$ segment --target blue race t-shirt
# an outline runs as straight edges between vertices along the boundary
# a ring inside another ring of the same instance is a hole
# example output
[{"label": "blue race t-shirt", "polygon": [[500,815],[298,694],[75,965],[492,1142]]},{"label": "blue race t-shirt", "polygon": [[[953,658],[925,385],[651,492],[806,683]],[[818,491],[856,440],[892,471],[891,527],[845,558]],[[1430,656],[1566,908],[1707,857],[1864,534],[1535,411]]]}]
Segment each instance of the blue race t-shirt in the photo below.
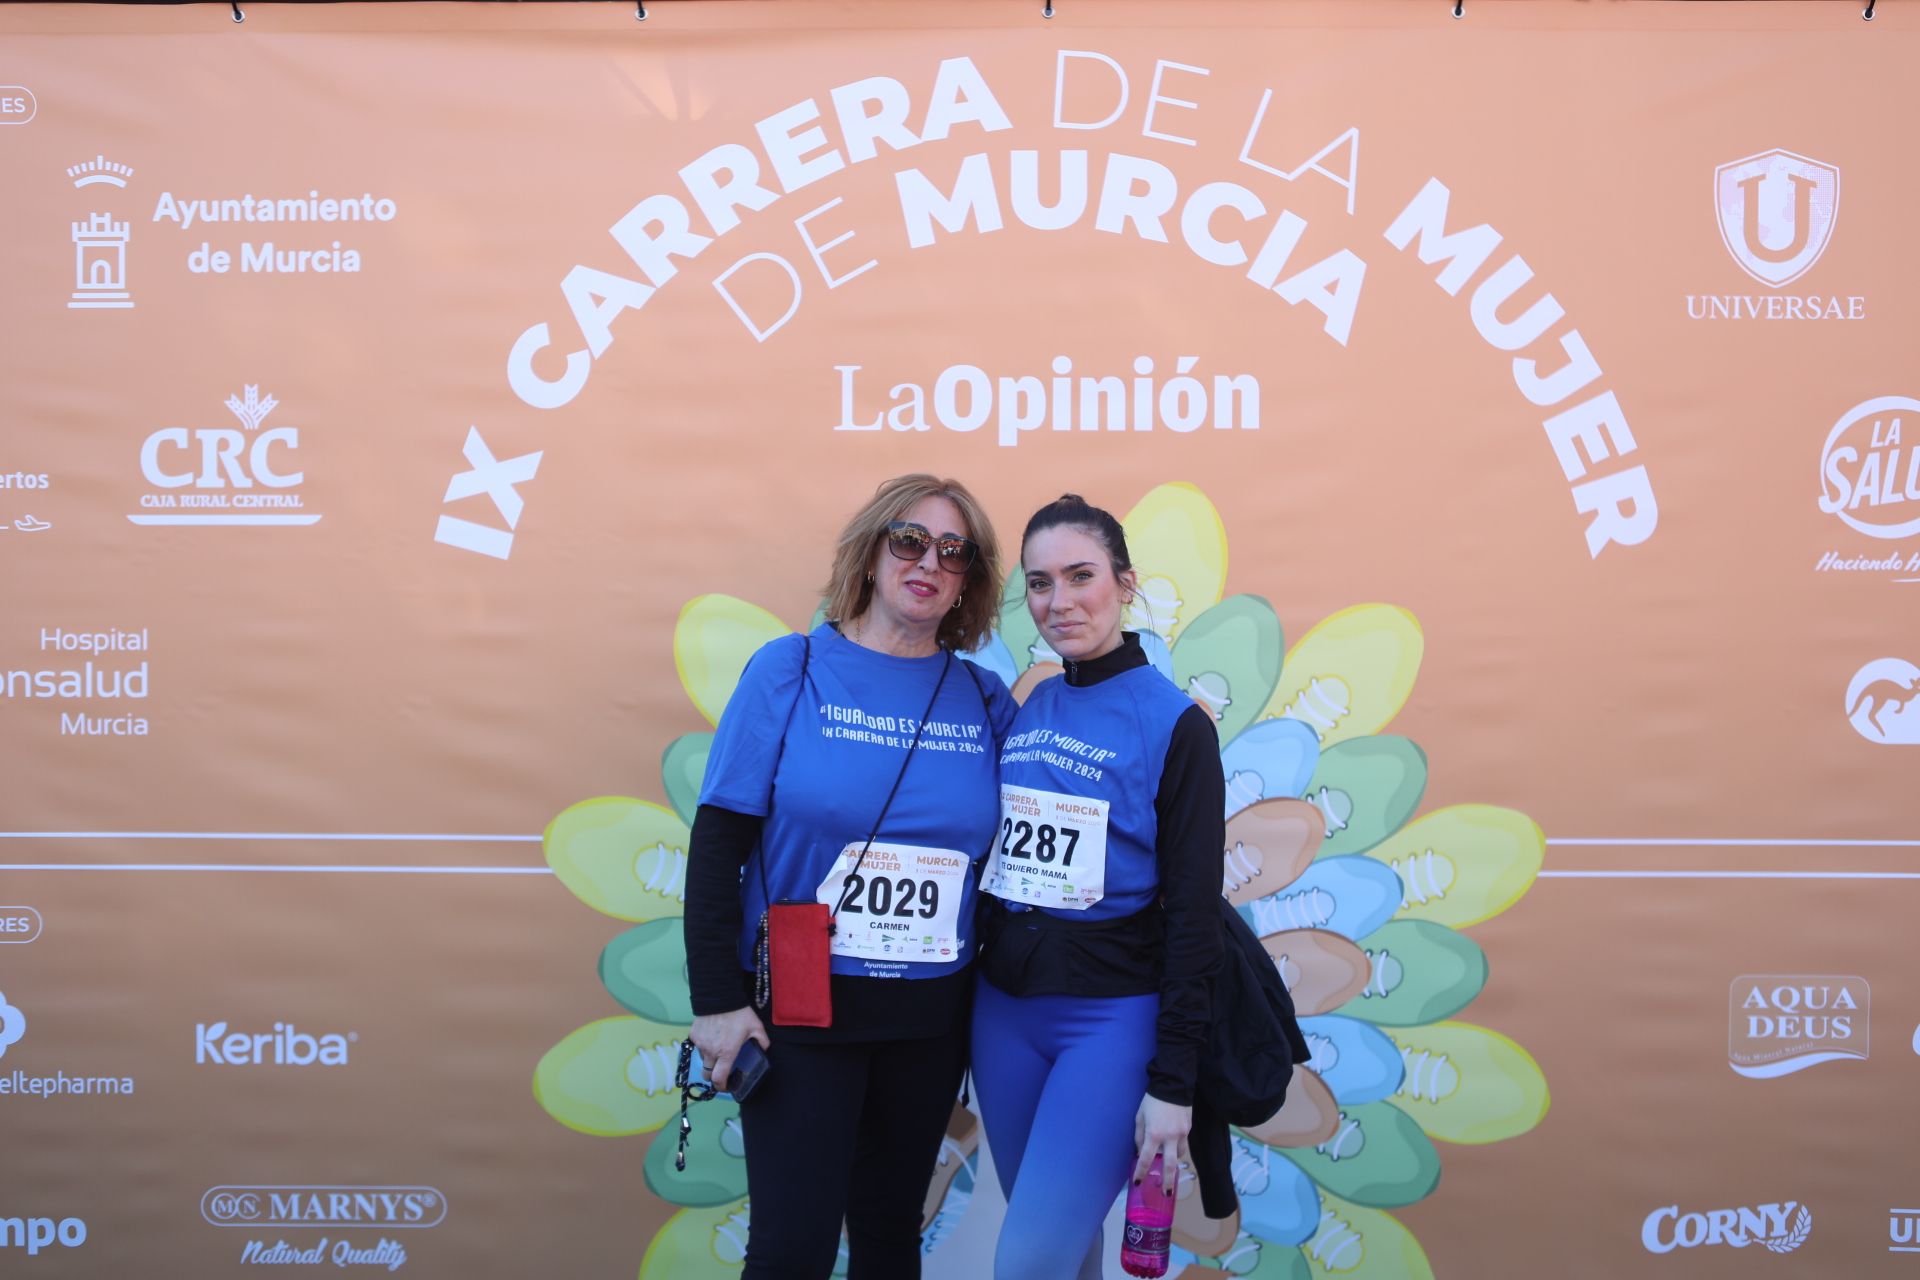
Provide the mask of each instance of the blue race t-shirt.
[{"label": "blue race t-shirt", "polygon": [[1000,753],[1001,825],[982,888],[1011,903],[1070,918],[1098,920],[1129,916],[1149,906],[1159,889],[1157,796],[1175,723],[1194,703],[1154,667],[1143,665],[1088,685],[1074,686],[1061,676],[1039,683],[1021,708]]},{"label": "blue race t-shirt", "polygon": [[[998,675],[945,654],[906,659],[866,649],[825,624],[812,631],[810,656],[799,634],[772,641],[754,654],[722,715],[707,764],[700,802],[766,819],[743,874],[742,968],[752,970],[756,926],[769,901],[823,901],[838,908],[832,972],[849,976],[931,978],[956,973],[970,959],[977,869],[996,831],[998,747],[1017,707]],[[901,782],[863,864],[851,868],[898,776]],[[900,771],[924,712],[926,721],[905,772]]]}]

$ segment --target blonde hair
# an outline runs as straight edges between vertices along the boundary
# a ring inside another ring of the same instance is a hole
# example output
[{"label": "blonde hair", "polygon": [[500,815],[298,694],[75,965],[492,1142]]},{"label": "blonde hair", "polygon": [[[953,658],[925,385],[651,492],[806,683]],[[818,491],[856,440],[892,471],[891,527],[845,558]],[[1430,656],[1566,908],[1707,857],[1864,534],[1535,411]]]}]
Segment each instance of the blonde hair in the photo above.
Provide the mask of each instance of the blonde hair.
[{"label": "blonde hair", "polygon": [[964,578],[959,606],[949,611],[940,624],[936,638],[944,648],[970,653],[991,633],[998,617],[1000,589],[1000,556],[997,538],[983,507],[959,481],[916,472],[883,482],[870,500],[853,516],[839,534],[822,612],[829,621],[845,623],[862,616],[871,604],[873,588],[868,570],[891,521],[903,519],[911,508],[926,497],[941,497],[953,503],[963,515],[967,534],[976,545],[978,554]]}]

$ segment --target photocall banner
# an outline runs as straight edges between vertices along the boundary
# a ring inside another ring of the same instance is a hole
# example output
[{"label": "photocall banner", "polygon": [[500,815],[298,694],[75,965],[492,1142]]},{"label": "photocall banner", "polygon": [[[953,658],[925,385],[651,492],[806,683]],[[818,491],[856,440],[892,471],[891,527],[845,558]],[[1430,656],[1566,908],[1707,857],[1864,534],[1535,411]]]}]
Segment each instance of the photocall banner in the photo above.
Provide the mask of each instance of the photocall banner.
[{"label": "photocall banner", "polygon": [[[1009,546],[1035,506],[1072,490],[1123,515],[1144,586],[1129,618],[1167,673],[1217,717],[1230,805],[1227,891],[1292,984],[1314,1052],[1280,1117],[1235,1139],[1239,1217],[1216,1224],[1183,1192],[1176,1272],[1303,1277],[1920,1275],[1920,941],[1920,364],[1920,185],[1901,94],[1920,52],[1913,6],[1844,4],[1302,3],[752,3],[618,6],[6,6],[0,35],[0,1267],[9,1277],[306,1275],[720,1277],[736,1274],[752,1217],[731,1103],[697,1106],[686,1173],[673,1172],[675,1050],[690,1020],[680,934],[688,827],[713,727],[751,650],[814,617],[837,529],[884,478],[931,470],[974,488]],[[1002,1201],[978,1118],[957,1106],[926,1208],[929,1276],[986,1276]],[[1027,688],[1050,671],[1017,578],[980,664]]]}]

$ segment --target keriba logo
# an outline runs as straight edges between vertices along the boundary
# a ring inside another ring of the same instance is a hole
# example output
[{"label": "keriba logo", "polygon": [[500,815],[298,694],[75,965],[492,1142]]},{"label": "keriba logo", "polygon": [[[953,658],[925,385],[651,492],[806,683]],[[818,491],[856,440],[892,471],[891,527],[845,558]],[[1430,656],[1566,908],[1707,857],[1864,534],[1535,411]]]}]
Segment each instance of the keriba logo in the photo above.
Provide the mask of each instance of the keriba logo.
[{"label": "keriba logo", "polygon": [[1716,214],[1722,239],[1737,263],[1753,278],[1776,290],[1792,282],[1810,270],[1828,247],[1836,223],[1840,188],[1839,168],[1784,149],[1773,149],[1716,167],[1714,186]]},{"label": "keriba logo", "polygon": [[282,1066],[347,1065],[351,1045],[358,1041],[358,1032],[329,1033],[316,1036],[300,1031],[291,1023],[275,1023],[271,1032],[229,1032],[229,1023],[220,1022],[196,1024],[195,1064],[243,1066]]}]

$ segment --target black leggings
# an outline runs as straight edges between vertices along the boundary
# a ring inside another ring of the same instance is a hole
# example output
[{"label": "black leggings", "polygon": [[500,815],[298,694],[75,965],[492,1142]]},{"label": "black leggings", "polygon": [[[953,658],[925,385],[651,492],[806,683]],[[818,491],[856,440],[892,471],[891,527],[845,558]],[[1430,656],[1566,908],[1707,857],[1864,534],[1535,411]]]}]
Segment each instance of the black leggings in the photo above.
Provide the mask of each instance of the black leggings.
[{"label": "black leggings", "polygon": [[759,1088],[740,1108],[748,1175],[750,1226],[743,1280],[827,1280],[835,1262],[843,1218],[849,1241],[848,1280],[914,1280],[921,1275],[920,1230],[924,1202],[963,1072],[965,1039],[958,1033],[931,1039],[823,1044],[776,1042],[769,1056],[770,1070]]}]

